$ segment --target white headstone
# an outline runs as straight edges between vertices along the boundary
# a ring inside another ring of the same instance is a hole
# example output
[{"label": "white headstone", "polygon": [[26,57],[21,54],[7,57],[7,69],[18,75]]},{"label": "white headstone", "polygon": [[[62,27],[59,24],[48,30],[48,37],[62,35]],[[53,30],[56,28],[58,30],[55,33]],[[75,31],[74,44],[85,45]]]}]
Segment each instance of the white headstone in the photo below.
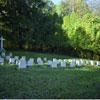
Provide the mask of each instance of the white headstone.
[{"label": "white headstone", "polygon": [[46,57],[42,60],[45,62],[47,62],[47,58]]},{"label": "white headstone", "polygon": [[28,62],[27,66],[32,67],[34,63],[34,59],[32,58],[30,58]]},{"label": "white headstone", "polygon": [[9,56],[12,57],[12,53],[9,53]]},{"label": "white headstone", "polygon": [[0,64],[3,65],[4,63],[4,58],[0,58]]},{"label": "white headstone", "polygon": [[89,61],[86,61],[86,64],[89,65]]},{"label": "white headstone", "polygon": [[16,65],[19,65],[19,60],[16,60],[15,64],[16,62]]},{"label": "white headstone", "polygon": [[39,56],[37,59],[37,63],[42,60]]},{"label": "white headstone", "polygon": [[97,66],[100,66],[100,61],[97,61]]},{"label": "white headstone", "polygon": [[42,66],[43,65],[43,61],[41,60],[39,60],[38,63],[39,66]]},{"label": "white headstone", "polygon": [[57,63],[53,62],[51,66],[53,68],[57,68]]},{"label": "white headstone", "polygon": [[95,65],[95,61],[90,61],[91,65],[94,66]]},{"label": "white headstone", "polygon": [[50,60],[48,60],[48,65],[51,66],[52,65],[52,61]]},{"label": "white headstone", "polygon": [[78,61],[77,64],[78,67],[82,67],[82,62],[80,61]]},{"label": "white headstone", "polygon": [[75,68],[75,62],[72,61],[70,64],[70,68]]},{"label": "white headstone", "polygon": [[19,69],[25,69],[26,67],[26,60],[20,60],[18,66]]},{"label": "white headstone", "polygon": [[5,56],[5,52],[2,52],[1,56],[2,55],[4,58]]},{"label": "white headstone", "polygon": [[11,56],[6,56],[6,60],[9,61],[10,57]]},{"label": "white headstone", "polygon": [[62,60],[61,64],[61,68],[66,68],[66,62],[63,62]]},{"label": "white headstone", "polygon": [[67,59],[63,59],[65,60],[63,61],[67,63]]},{"label": "white headstone", "polygon": [[83,59],[82,58],[81,61],[80,59],[82,66],[84,63]]},{"label": "white headstone", "polygon": [[19,57],[17,56],[13,57],[16,59],[14,60],[19,60]]},{"label": "white headstone", "polygon": [[53,58],[53,62],[56,62],[58,60],[55,58]]},{"label": "white headstone", "polygon": [[5,52],[5,49],[3,47],[3,41],[5,40],[2,35],[0,39],[1,41],[1,52]]},{"label": "white headstone", "polygon": [[9,64],[15,64],[15,59],[14,58],[10,58],[9,60]]}]

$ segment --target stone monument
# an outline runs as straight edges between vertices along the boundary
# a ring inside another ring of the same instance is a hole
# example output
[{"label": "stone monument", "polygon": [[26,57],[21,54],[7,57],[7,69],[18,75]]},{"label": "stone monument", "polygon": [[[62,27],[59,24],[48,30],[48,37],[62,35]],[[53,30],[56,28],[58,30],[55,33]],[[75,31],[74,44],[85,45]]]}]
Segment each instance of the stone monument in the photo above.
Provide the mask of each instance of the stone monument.
[{"label": "stone monument", "polygon": [[5,40],[2,35],[0,39],[1,41],[1,51],[0,49],[1,52],[5,52],[5,49],[3,47],[3,40]]}]

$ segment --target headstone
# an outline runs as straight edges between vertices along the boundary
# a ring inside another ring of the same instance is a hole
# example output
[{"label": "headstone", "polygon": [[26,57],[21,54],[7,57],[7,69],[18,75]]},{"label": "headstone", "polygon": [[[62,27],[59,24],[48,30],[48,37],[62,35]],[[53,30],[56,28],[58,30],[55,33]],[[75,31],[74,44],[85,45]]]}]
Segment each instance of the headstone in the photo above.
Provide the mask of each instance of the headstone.
[{"label": "headstone", "polygon": [[10,58],[9,60],[9,64],[15,64],[15,59],[14,58]]},{"label": "headstone", "polygon": [[76,60],[76,64],[78,65],[79,60]]},{"label": "headstone", "polygon": [[45,62],[47,62],[47,58],[46,57],[42,60]]},{"label": "headstone", "polygon": [[72,62],[74,61],[71,59],[68,60],[70,64]]},{"label": "headstone", "polygon": [[95,65],[95,61],[90,61],[91,65],[94,66]]},{"label": "headstone", "polygon": [[48,66],[51,66],[52,65],[52,61],[50,60],[48,60]]},{"label": "headstone", "polygon": [[9,53],[9,56],[12,57],[12,53]]},{"label": "headstone", "polygon": [[70,64],[70,68],[75,68],[75,62],[72,61]]},{"label": "headstone", "polygon": [[19,61],[18,68],[21,69],[26,69],[26,60],[23,60],[23,59]]},{"label": "headstone", "polygon": [[65,60],[63,61],[67,63],[67,59],[63,59]]},{"label": "headstone", "polygon": [[2,52],[1,56],[2,55],[4,58],[5,56],[5,52]]},{"label": "headstone", "polygon": [[34,63],[34,59],[32,58],[30,58],[28,62],[27,66],[32,67]]},{"label": "headstone", "polygon": [[3,40],[5,40],[2,35],[0,39],[1,41],[1,52],[5,52],[5,49],[3,47]]},{"label": "headstone", "polygon": [[39,66],[42,66],[43,65],[43,61],[41,60],[39,60],[38,63]]},{"label": "headstone", "polygon": [[16,62],[16,65],[19,65],[19,60],[16,60],[15,64]]},{"label": "headstone", "polygon": [[75,59],[72,60],[75,64],[76,60]]},{"label": "headstone", "polygon": [[11,56],[6,56],[6,60],[9,61],[10,57]]},{"label": "headstone", "polygon": [[89,61],[86,61],[86,64],[89,65]]},{"label": "headstone", "polygon": [[37,63],[42,60],[39,56],[37,59]]},{"label": "headstone", "polygon": [[82,58],[81,61],[80,59],[82,66],[84,63],[83,59]]},{"label": "headstone", "polygon": [[53,68],[57,68],[57,63],[53,62],[51,66]]},{"label": "headstone", "polygon": [[78,67],[82,67],[82,62],[80,61],[78,61],[77,64]]},{"label": "headstone", "polygon": [[97,61],[97,66],[100,66],[100,61]]},{"label": "headstone", "polygon": [[56,62],[58,60],[55,58],[53,58],[53,62]]},{"label": "headstone", "polygon": [[61,64],[61,68],[66,68],[66,62],[63,62],[62,60]]},{"label": "headstone", "polygon": [[13,57],[16,59],[14,60],[19,60],[19,57],[17,56]]},{"label": "headstone", "polygon": [[0,64],[3,65],[4,63],[4,58],[0,58]]}]

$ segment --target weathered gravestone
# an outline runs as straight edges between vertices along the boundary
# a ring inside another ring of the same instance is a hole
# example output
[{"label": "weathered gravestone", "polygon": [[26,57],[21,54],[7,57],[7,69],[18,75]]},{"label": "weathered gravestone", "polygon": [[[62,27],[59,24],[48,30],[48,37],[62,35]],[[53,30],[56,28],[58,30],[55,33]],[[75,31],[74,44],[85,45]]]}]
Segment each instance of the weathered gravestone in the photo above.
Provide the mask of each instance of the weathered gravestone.
[{"label": "weathered gravestone", "polygon": [[61,68],[66,68],[66,62],[63,62],[62,60],[61,64]]},{"label": "weathered gravestone", "polygon": [[53,62],[51,66],[51,67],[55,69],[56,67],[57,69],[57,63],[55,62]]},{"label": "weathered gravestone", "polygon": [[5,52],[5,49],[3,47],[3,41],[5,40],[2,35],[0,39],[1,41],[1,52]]},{"label": "weathered gravestone", "polygon": [[14,55],[11,53],[9,53],[9,56],[12,57]]},{"label": "weathered gravestone", "polygon": [[56,62],[58,60],[55,58],[53,58],[53,62]]},{"label": "weathered gravestone", "polygon": [[42,60],[39,56],[37,59],[37,63]]},{"label": "weathered gravestone", "polygon": [[78,67],[82,67],[82,61],[77,61],[77,65]]},{"label": "weathered gravestone", "polygon": [[42,66],[43,65],[43,61],[41,60],[39,60],[38,63],[39,66]]},{"label": "weathered gravestone", "polygon": [[97,61],[97,66],[100,66],[100,61]]},{"label": "weathered gravestone", "polygon": [[6,56],[6,60],[9,61],[10,57],[11,56]]},{"label": "weathered gravestone", "polygon": [[9,64],[15,64],[15,59],[14,58],[10,58],[9,60]]},{"label": "weathered gravestone", "polygon": [[64,59],[64,62],[67,63],[67,59]]},{"label": "weathered gravestone", "polygon": [[75,62],[71,61],[73,62],[70,62],[70,68],[75,68]]},{"label": "weathered gravestone", "polygon": [[51,66],[52,65],[52,61],[50,60],[48,60],[48,66]]},{"label": "weathered gravestone", "polygon": [[25,58],[23,59],[24,58],[20,59],[18,66],[19,69],[26,69],[26,62]]},{"label": "weathered gravestone", "polygon": [[90,61],[91,65],[94,66],[95,65],[95,61]]},{"label": "weathered gravestone", "polygon": [[4,63],[4,58],[0,58],[0,64],[3,65]]},{"label": "weathered gravestone", "polygon": [[5,52],[2,52],[1,56],[2,55],[4,58],[5,56]]},{"label": "weathered gravestone", "polygon": [[86,61],[86,64],[89,65],[89,61]]},{"label": "weathered gravestone", "polygon": [[82,66],[84,63],[83,59],[82,58],[81,61],[80,59]]},{"label": "weathered gravestone", "polygon": [[14,56],[15,60],[19,60],[19,56],[15,56],[15,58]]},{"label": "weathered gravestone", "polygon": [[30,58],[28,62],[27,66],[32,67],[34,63],[34,59],[32,58]]},{"label": "weathered gravestone", "polygon": [[46,57],[42,59],[44,60],[42,61],[47,62],[47,58]]}]

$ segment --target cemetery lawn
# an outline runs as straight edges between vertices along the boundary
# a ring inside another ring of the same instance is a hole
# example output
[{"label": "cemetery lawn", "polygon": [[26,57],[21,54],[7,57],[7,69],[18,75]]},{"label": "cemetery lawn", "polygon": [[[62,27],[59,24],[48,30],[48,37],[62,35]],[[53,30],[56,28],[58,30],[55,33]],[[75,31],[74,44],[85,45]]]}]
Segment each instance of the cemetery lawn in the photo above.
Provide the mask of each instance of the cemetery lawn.
[{"label": "cemetery lawn", "polygon": [[[0,98],[5,99],[27,99],[27,98],[31,99],[35,98],[38,99],[47,98],[49,99],[56,98],[60,99],[58,98],[76,99],[89,98],[91,99],[96,98],[100,98],[100,67],[94,66],[93,67],[84,65],[83,68],[77,68],[73,69],[67,68],[63,70],[64,69],[52,69],[49,67],[45,65],[41,67],[35,65],[34,68],[28,68],[25,70],[18,70],[17,67],[18,66],[6,64],[4,65],[0,65]],[[34,58],[41,57],[46,57],[49,59],[55,58],[54,57],[63,59],[64,58],[73,58],[61,55],[45,54],[29,52],[20,52],[14,51],[12,52],[15,56],[17,55],[21,57],[22,56],[26,56],[27,58],[28,59],[32,57]]]}]

